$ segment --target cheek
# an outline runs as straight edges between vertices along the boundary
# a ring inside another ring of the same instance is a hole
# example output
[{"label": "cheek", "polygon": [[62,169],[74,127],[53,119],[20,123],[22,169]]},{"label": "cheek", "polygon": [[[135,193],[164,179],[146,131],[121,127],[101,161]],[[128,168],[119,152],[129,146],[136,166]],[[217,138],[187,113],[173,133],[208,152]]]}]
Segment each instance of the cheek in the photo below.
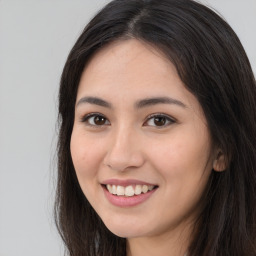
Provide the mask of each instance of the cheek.
[{"label": "cheek", "polygon": [[211,172],[211,167],[209,164],[210,148],[210,144],[204,142],[208,141],[197,138],[183,136],[182,139],[174,139],[166,141],[165,147],[162,147],[158,150],[155,149],[151,157],[155,168],[161,176],[164,190],[164,202],[166,213],[166,218],[168,218],[168,214],[171,215],[175,212],[181,216],[188,214],[194,211],[204,191]]},{"label": "cheek", "polygon": [[204,166],[204,165],[207,161],[209,155],[207,147],[206,148],[194,147],[190,147],[187,143],[183,143],[172,141],[169,142],[167,141],[165,146],[160,149],[156,149],[151,151],[149,154],[151,154],[151,158],[155,163],[156,165],[164,167],[165,166],[169,169],[178,169],[182,168],[189,165],[191,170],[195,168],[195,167]]},{"label": "cheek", "polygon": [[184,131],[174,136],[167,138],[161,143],[156,144],[155,147],[149,147],[150,149],[155,148],[147,153],[150,154],[150,158],[156,169],[158,169],[161,173],[165,179],[177,180],[191,182],[191,180],[199,180],[204,174],[206,170],[211,170],[210,160],[211,154],[211,146],[208,135],[205,131],[200,133],[192,134],[190,129],[188,132]]},{"label": "cheek", "polygon": [[101,147],[87,139],[79,133],[75,131],[73,131],[71,138],[70,147],[72,160],[74,165],[75,169],[80,185],[82,186],[84,182],[88,181],[94,178],[97,172],[97,167],[100,162],[100,151]]}]

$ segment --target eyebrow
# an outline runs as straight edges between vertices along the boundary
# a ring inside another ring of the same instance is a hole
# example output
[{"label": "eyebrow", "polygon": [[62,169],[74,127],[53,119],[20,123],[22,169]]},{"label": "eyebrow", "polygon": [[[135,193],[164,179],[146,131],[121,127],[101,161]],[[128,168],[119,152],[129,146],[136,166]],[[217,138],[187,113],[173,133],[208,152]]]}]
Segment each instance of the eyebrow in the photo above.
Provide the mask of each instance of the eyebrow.
[{"label": "eyebrow", "polygon": [[[180,106],[184,108],[188,107],[182,102],[176,99],[175,99],[168,97],[155,97],[153,98],[148,98],[140,100],[138,100],[135,104],[135,108],[137,109],[151,106],[159,104],[172,104]],[[112,104],[100,98],[96,97],[83,97],[77,102],[76,107],[80,105],[81,104],[85,104],[87,103],[104,107],[108,108],[112,108]]]},{"label": "eyebrow", "polygon": [[168,97],[157,97],[153,98],[149,98],[137,101],[135,104],[136,108],[141,108],[150,106],[160,104],[174,104],[182,107],[184,108],[188,107],[185,104],[180,101],[179,100]]},{"label": "eyebrow", "polygon": [[112,105],[106,101],[102,99],[95,97],[84,97],[82,98],[77,102],[76,107],[83,103],[87,103],[96,105],[108,108],[112,108]]}]

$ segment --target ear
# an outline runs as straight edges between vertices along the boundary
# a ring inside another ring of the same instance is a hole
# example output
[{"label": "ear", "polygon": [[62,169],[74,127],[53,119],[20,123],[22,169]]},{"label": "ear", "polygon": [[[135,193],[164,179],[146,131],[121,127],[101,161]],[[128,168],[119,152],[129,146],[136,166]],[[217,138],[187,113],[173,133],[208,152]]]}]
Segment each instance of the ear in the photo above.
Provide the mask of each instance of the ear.
[{"label": "ear", "polygon": [[218,172],[222,172],[223,171],[227,168],[226,159],[223,153],[221,152],[223,151],[218,151],[218,153],[214,161],[213,162],[213,169]]}]

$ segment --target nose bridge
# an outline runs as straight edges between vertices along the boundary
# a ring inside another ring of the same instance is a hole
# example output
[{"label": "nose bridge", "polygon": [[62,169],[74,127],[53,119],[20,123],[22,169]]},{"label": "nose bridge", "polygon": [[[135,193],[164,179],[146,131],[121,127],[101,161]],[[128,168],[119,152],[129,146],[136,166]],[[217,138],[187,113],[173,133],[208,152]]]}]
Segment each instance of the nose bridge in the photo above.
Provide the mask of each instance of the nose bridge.
[{"label": "nose bridge", "polygon": [[115,170],[121,171],[125,170],[130,167],[140,167],[143,163],[143,158],[142,153],[140,149],[138,137],[138,131],[133,127],[124,123],[120,125],[115,129],[111,133],[109,146],[108,151],[105,158],[105,164]]}]

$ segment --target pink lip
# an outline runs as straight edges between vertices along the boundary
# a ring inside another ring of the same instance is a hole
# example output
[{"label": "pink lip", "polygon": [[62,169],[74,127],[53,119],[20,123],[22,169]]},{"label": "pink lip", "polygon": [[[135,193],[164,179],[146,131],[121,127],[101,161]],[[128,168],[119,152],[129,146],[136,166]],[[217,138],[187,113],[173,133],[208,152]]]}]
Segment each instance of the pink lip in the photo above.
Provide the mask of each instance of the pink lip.
[{"label": "pink lip", "polygon": [[[106,197],[110,203],[116,206],[121,207],[132,207],[141,204],[151,197],[152,195],[157,189],[154,189],[144,194],[145,193],[143,193],[139,195],[135,195],[130,197],[124,196],[119,196],[111,194],[103,184],[102,186],[103,190]],[[137,182],[139,181],[134,182],[134,179],[132,183],[131,180],[127,183],[127,181],[119,183],[121,182],[119,181],[117,182],[115,181],[113,179],[111,183],[109,179],[108,182],[106,184],[116,185],[120,185],[125,186],[126,184],[130,185],[135,184],[143,184],[148,185],[147,183]]]}]

